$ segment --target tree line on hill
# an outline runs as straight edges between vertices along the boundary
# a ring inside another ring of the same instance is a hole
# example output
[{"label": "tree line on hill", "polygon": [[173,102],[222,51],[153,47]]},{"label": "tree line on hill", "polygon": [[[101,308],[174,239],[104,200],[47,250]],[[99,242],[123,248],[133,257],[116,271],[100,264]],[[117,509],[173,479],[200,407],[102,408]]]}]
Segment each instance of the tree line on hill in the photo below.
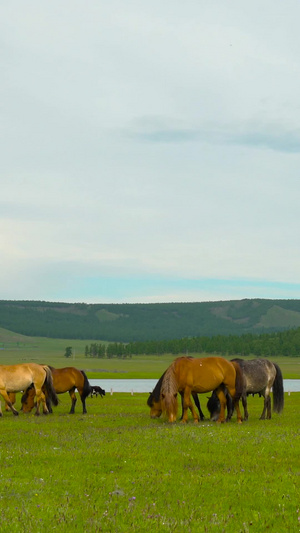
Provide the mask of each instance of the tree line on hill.
[{"label": "tree line on hill", "polygon": [[255,299],[212,302],[141,304],[75,304],[48,302],[20,301],[0,301],[0,327],[27,336],[72,339],[85,339],[124,343],[155,341],[222,335],[236,335],[270,333],[300,327],[300,300],[270,300]]},{"label": "tree line on hill", "polygon": [[212,337],[195,337],[169,340],[140,342],[122,343],[115,342],[107,345],[100,343],[93,343],[85,348],[85,357],[108,358],[126,358],[135,355],[162,355],[166,353],[175,355],[200,353],[228,355],[235,355],[264,357],[273,356],[291,356],[296,357],[300,356],[300,328],[271,334],[262,334],[258,335],[250,334],[245,334],[240,336],[230,335],[229,336],[219,335]]}]

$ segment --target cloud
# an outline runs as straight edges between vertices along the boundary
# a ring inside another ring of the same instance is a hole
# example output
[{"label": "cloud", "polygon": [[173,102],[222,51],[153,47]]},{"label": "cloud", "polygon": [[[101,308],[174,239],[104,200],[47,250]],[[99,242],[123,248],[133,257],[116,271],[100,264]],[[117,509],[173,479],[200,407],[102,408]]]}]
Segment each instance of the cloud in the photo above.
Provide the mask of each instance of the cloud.
[{"label": "cloud", "polygon": [[224,124],[220,123],[210,124],[203,124],[198,128],[190,126],[182,127],[174,125],[172,120],[162,117],[156,119],[152,118],[143,117],[125,133],[129,138],[152,143],[182,143],[193,142],[217,145],[240,145],[251,148],[268,149],[281,152],[296,153],[300,152],[300,128],[296,127],[289,129],[283,124],[274,122],[270,123],[251,122]]},{"label": "cloud", "polygon": [[[1,293],[7,298],[88,299],[136,299],[143,301],[201,298],[209,299],[239,294],[243,296],[297,294],[300,263],[298,248],[299,206],[299,58],[298,3],[294,2],[292,11],[268,1],[263,8],[256,0],[246,7],[235,1],[228,3],[135,1],[128,4],[115,0],[106,4],[91,1],[85,6],[67,0],[63,5],[55,0],[44,7],[35,0],[25,5],[17,0],[13,6],[3,2],[0,8],[3,78],[0,91],[3,107],[2,152],[0,168],[3,179],[0,204]],[[244,285],[234,286],[234,280],[246,280]]]}]

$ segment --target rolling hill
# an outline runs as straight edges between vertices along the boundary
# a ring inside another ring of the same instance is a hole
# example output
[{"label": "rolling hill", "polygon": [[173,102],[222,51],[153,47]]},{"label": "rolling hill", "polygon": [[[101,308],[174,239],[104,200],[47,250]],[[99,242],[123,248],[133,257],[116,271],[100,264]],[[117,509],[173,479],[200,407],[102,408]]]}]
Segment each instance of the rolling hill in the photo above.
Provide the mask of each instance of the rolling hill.
[{"label": "rolling hill", "polygon": [[270,333],[300,327],[300,300],[245,299],[240,300],[192,303],[132,304],[75,304],[35,301],[0,301],[0,327],[24,335],[56,338],[93,339],[122,342],[172,339],[199,336],[232,335]]}]

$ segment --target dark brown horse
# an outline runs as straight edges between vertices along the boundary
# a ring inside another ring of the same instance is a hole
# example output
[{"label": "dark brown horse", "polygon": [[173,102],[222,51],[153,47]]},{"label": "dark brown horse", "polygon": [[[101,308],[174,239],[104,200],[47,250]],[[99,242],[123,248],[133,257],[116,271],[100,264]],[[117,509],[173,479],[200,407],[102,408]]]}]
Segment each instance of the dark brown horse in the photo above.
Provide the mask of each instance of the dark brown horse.
[{"label": "dark brown horse", "polygon": [[[231,361],[239,365],[242,371],[244,379],[244,384],[242,396],[242,402],[244,410],[244,420],[248,420],[247,396],[251,394],[258,394],[264,398],[264,404],[262,413],[260,419],[271,419],[271,400],[270,393],[272,387],[273,395],[273,411],[279,413],[283,410],[284,404],[284,392],[282,372],[278,365],[266,359],[256,359],[248,361],[241,359],[234,359]],[[208,410],[210,411],[211,419],[215,419],[219,416],[220,406],[218,398],[213,394],[207,404]]]},{"label": "dark brown horse", "polygon": [[[68,391],[71,399],[71,407],[70,414],[74,414],[77,400],[75,389],[77,389],[83,406],[83,414],[87,413],[85,400],[91,392],[92,389],[89,383],[87,376],[83,370],[79,370],[73,367],[69,367],[58,369],[56,369],[50,366],[52,374],[54,388],[57,394],[62,394]],[[22,397],[22,408],[24,412],[29,412],[33,409],[35,395],[31,388],[25,391]],[[46,394],[47,405],[49,412],[52,412],[51,402]]]},{"label": "dark brown horse", "polygon": [[239,407],[239,399],[242,392],[243,380],[241,371],[239,365],[228,361],[221,357],[211,357],[196,359],[189,357],[179,357],[173,362],[162,376],[155,395],[151,393],[148,399],[147,403],[150,408],[150,416],[154,418],[160,416],[164,411],[171,423],[176,420],[178,408],[177,396],[178,392],[183,395],[183,408],[184,412],[182,421],[187,422],[189,408],[196,423],[200,420],[195,410],[190,397],[192,392],[197,393],[203,393],[215,390],[221,404],[221,408],[218,422],[224,422],[226,402],[224,391],[224,385],[233,399],[234,405],[236,409],[238,422],[241,422],[241,415]]},{"label": "dark brown horse", "polygon": [[[0,365],[0,394],[14,415],[18,415],[18,411],[14,407],[8,394],[25,390],[29,387],[32,387],[37,400],[36,405],[36,415],[40,415],[40,404],[42,403],[44,413],[47,414],[49,411],[46,404],[45,394],[47,394],[53,404],[57,406],[58,402],[56,393],[54,389],[52,375],[50,368],[46,365],[41,365],[34,363],[23,363],[25,364],[9,365]],[[2,416],[1,403],[0,404],[0,416]]]}]

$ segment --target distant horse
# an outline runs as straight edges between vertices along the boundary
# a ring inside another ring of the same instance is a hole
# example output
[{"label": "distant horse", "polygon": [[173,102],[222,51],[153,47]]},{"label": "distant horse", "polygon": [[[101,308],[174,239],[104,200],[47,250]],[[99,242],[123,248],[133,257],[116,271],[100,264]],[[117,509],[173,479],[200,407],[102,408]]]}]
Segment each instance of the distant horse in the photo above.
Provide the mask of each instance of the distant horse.
[{"label": "distant horse", "polygon": [[[271,401],[270,392],[272,387],[273,393],[273,411],[279,413],[283,410],[284,404],[284,392],[282,372],[278,365],[266,359],[256,359],[248,361],[241,359],[233,359],[232,361],[239,365],[242,371],[244,378],[244,386],[242,396],[242,402],[244,410],[244,420],[248,420],[247,397],[250,394],[258,394],[264,398],[264,404],[262,413],[260,419],[271,419]],[[220,408],[219,399],[212,394],[207,406],[212,418],[217,418]]]},{"label": "distant horse", "polygon": [[[87,376],[83,370],[79,370],[73,367],[69,367],[58,369],[49,366],[52,374],[54,388],[57,394],[62,394],[68,391],[71,399],[71,407],[70,414],[74,414],[77,400],[75,389],[77,389],[79,393],[83,408],[83,414],[87,413],[85,400],[91,392],[91,388]],[[34,399],[35,395],[31,388],[25,391],[22,397],[22,410],[27,413],[31,411],[34,405]],[[47,405],[49,412],[52,412],[51,399],[46,395]]]},{"label": "distant horse", "polygon": [[[160,400],[160,394],[161,386],[165,373],[161,376],[152,392],[151,392],[149,397],[147,401],[147,405],[152,408],[153,403],[159,402]],[[192,396],[194,400],[196,406],[199,412],[201,422],[205,418],[201,408],[197,393],[193,392],[192,391]],[[184,404],[183,391],[179,391],[181,396],[181,400],[182,410],[181,420],[183,419],[184,409]],[[160,416],[162,412],[161,410],[160,413],[153,416],[151,415],[152,419]]]},{"label": "distant horse", "polygon": [[[57,396],[53,386],[52,374],[50,368],[46,365],[41,365],[34,363],[23,363],[25,364],[9,365],[0,365],[0,394],[14,415],[18,415],[18,411],[14,407],[8,394],[25,390],[32,385],[37,400],[36,415],[40,415],[40,404],[42,403],[44,415],[49,412],[46,403],[45,392],[55,406],[58,404]],[[0,404],[0,416],[2,416],[1,403]]]},{"label": "distant horse", "polygon": [[199,419],[190,398],[192,392],[197,393],[203,393],[215,390],[220,401],[221,407],[218,422],[225,422],[225,414],[226,400],[224,392],[225,385],[233,399],[234,405],[236,409],[238,422],[241,422],[241,415],[239,407],[239,399],[242,393],[243,378],[239,365],[228,361],[221,357],[194,358],[188,357],[179,357],[171,364],[160,379],[155,393],[150,394],[147,403],[150,408],[150,416],[153,418],[160,416],[164,411],[171,423],[176,420],[178,408],[177,396],[178,392],[183,394],[183,408],[184,412],[182,421],[187,422],[189,408],[196,423]]},{"label": "distant horse", "polygon": [[91,391],[89,395],[89,396],[93,397],[94,396],[98,397],[96,396],[100,395],[102,399],[102,397],[105,396],[105,390],[103,389],[99,386],[94,386],[90,385],[91,389]]}]

